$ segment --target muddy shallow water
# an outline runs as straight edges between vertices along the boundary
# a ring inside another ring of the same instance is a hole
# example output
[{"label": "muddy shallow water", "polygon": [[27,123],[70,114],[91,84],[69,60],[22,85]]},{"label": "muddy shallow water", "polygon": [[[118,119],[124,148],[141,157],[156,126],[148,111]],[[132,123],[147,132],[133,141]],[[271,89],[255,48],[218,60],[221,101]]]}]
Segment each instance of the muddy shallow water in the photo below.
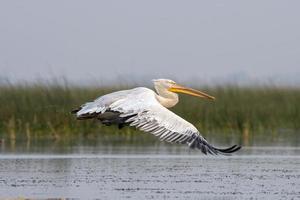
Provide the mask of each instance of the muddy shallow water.
[{"label": "muddy shallow water", "polygon": [[[109,152],[107,150],[82,148],[79,153],[52,153],[15,153],[7,152],[0,155],[0,197],[20,197],[39,198],[62,197],[72,197],[110,199],[242,199],[260,199],[264,198],[271,199],[295,199],[300,198],[300,147],[271,147],[265,148],[259,147],[245,148],[240,153],[233,156],[207,156],[194,152],[187,152],[183,147],[173,151],[175,147],[164,147],[154,148],[145,148],[143,152],[130,150],[132,147],[121,147]],[[166,150],[170,148],[171,152]]]}]

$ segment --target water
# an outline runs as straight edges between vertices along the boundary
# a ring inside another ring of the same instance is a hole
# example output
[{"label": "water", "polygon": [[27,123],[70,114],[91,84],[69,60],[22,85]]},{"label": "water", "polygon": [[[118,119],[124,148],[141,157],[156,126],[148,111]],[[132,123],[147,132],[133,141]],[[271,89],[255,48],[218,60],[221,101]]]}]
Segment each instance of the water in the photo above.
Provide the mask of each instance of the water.
[{"label": "water", "polygon": [[104,145],[81,145],[65,146],[58,151],[50,146],[54,143],[49,141],[41,146],[34,145],[29,148],[19,145],[2,147],[2,153],[0,157],[0,197],[5,198],[17,197],[40,198],[57,198],[61,197],[72,198],[128,199],[264,199],[300,199],[300,148],[296,146],[290,147],[248,147],[233,156],[206,156],[194,151],[190,151],[183,146],[161,144],[157,145],[122,145],[113,146],[108,144]]}]

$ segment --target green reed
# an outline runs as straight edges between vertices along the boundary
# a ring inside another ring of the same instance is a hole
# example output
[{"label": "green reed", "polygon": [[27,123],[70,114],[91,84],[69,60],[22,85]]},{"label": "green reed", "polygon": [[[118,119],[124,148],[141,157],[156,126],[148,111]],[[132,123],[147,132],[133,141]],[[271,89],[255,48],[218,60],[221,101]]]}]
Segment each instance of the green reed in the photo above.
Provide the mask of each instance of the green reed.
[{"label": "green reed", "polygon": [[[78,121],[69,112],[86,101],[90,101],[102,95],[122,88],[118,87],[82,87],[70,86],[67,84],[16,84],[7,84],[0,86],[0,137],[13,139],[20,138],[55,138],[57,139],[67,137],[77,138],[80,137],[99,137],[99,132],[129,137],[137,132],[134,128],[125,128],[118,132],[116,127],[107,127],[99,124],[96,120]],[[198,98],[181,95],[179,104],[171,110],[192,123],[203,133],[208,132],[236,133],[247,137],[248,134],[254,132],[266,134],[273,132],[284,130],[298,131],[300,127],[300,88],[281,88],[268,86],[264,87],[248,87],[226,86],[224,87],[201,87],[202,90],[216,97],[215,101],[202,100]]]}]

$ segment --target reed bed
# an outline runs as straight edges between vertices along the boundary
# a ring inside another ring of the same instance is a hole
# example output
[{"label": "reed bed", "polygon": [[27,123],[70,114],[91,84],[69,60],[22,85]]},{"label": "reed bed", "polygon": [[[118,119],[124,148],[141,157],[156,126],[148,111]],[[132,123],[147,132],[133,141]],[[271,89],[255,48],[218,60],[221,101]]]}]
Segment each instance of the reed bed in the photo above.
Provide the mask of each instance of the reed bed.
[{"label": "reed bed", "polygon": [[[13,140],[20,138],[51,138],[58,139],[66,137],[78,138],[87,137],[97,137],[99,132],[111,135],[121,135],[126,138],[136,134],[138,132],[133,128],[126,128],[118,132],[116,127],[108,127],[101,125],[96,121],[78,121],[69,113],[72,109],[103,94],[122,89],[119,87],[78,87],[65,84],[2,84],[0,88],[0,137]],[[253,87],[223,86],[225,87],[201,87],[202,90],[216,97],[216,101],[207,101],[181,95],[179,104],[171,110],[177,114],[194,124],[202,133],[217,132],[221,132],[224,134],[231,134],[233,133],[247,137],[253,133],[268,134],[271,132],[275,132],[288,130],[293,131],[298,131],[300,127],[300,88],[282,88],[273,86]]]}]

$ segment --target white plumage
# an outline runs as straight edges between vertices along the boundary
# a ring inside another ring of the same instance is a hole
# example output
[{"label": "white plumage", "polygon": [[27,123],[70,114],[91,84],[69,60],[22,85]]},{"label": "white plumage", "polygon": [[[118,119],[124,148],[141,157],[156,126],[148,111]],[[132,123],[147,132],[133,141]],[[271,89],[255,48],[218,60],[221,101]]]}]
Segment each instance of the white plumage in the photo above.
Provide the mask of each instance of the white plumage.
[{"label": "white plumage", "polygon": [[226,149],[222,149],[216,148],[211,145],[202,137],[197,129],[193,125],[167,109],[167,107],[173,107],[178,101],[178,96],[175,92],[185,93],[191,95],[213,99],[214,98],[202,92],[180,86],[173,81],[166,79],[159,79],[154,81],[155,88],[158,94],[148,88],[140,87],[129,90],[124,90],[112,93],[102,96],[91,102],[89,102],[83,105],[78,109],[74,110],[78,119],[83,119],[94,118],[98,119],[105,125],[116,124],[120,127],[124,125],[134,126],[142,131],[148,132],[158,137],[163,141],[185,144],[187,144],[192,148],[198,148],[204,153],[216,154],[221,153],[225,154],[237,151],[240,147],[235,145]]}]

